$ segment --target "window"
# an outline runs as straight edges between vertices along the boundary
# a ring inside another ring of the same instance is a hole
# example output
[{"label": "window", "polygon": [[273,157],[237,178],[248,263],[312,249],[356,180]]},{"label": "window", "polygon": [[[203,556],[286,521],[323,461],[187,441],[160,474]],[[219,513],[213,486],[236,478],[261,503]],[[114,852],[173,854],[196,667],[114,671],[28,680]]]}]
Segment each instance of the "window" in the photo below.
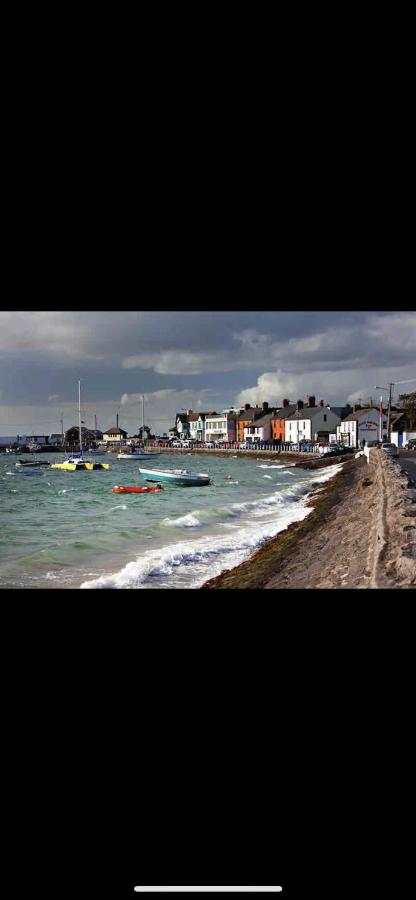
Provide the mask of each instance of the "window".
[{"label": "window", "polygon": [[327,414],[324,414],[323,419],[325,423],[327,420]]}]

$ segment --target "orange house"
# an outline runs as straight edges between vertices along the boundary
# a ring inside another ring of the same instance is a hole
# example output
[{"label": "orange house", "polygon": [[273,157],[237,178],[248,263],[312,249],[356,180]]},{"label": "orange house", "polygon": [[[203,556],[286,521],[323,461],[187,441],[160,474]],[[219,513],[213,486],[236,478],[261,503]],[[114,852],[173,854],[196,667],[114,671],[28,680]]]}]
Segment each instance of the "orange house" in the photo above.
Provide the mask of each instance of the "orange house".
[{"label": "orange house", "polygon": [[285,440],[285,424],[287,417],[293,414],[297,408],[297,404],[290,404],[286,398],[283,402],[283,407],[276,412],[271,421],[272,433],[272,440],[284,442]]}]

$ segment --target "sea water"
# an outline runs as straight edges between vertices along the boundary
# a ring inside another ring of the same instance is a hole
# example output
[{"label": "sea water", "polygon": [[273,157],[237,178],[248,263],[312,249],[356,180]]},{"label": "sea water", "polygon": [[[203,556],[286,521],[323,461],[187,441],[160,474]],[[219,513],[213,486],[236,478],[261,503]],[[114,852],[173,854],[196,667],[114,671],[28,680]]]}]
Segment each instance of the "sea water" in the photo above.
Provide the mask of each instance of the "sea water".
[{"label": "sea water", "polygon": [[152,468],[169,469],[186,468],[209,473],[211,485],[186,487],[166,484],[160,493],[138,494],[112,494],[114,485],[147,485],[140,473],[138,461],[120,460],[108,455],[101,459],[110,462],[110,470],[67,472],[45,468],[21,470],[15,466],[16,457],[1,454],[0,459],[0,588],[80,587],[85,588],[196,588],[215,575],[242,562],[266,540],[310,513],[306,502],[310,492],[337,472],[341,466],[335,465],[316,472],[257,458],[228,458],[212,456],[162,454],[152,461]]}]

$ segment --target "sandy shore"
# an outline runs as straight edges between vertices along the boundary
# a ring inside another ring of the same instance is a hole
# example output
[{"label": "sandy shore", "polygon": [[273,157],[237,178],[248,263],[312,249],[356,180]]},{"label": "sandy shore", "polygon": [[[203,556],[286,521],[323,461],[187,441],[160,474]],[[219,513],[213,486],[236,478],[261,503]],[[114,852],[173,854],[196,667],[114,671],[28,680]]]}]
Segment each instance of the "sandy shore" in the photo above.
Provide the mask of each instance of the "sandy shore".
[{"label": "sandy shore", "polygon": [[349,457],[343,464],[341,471],[322,487],[317,484],[317,490],[309,500],[313,510],[305,520],[293,524],[266,543],[246,562],[206,582],[201,589],[222,589],[261,588],[265,589],[352,588],[360,589],[389,587],[416,588],[416,546],[413,536],[416,532],[414,523],[416,492],[409,487],[408,479],[400,473],[400,466],[382,457],[381,452],[372,465],[368,465],[364,456],[358,459]]}]

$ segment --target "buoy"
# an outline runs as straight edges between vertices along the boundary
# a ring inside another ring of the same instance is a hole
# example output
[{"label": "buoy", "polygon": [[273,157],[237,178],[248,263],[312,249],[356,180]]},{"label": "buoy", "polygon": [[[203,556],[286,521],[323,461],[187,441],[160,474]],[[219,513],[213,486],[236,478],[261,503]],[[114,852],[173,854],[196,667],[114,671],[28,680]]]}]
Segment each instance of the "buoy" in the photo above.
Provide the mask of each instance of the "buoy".
[{"label": "buoy", "polygon": [[120,486],[116,485],[112,490],[113,493],[138,493],[159,492],[163,489],[158,486],[150,486],[146,487],[138,486]]}]

